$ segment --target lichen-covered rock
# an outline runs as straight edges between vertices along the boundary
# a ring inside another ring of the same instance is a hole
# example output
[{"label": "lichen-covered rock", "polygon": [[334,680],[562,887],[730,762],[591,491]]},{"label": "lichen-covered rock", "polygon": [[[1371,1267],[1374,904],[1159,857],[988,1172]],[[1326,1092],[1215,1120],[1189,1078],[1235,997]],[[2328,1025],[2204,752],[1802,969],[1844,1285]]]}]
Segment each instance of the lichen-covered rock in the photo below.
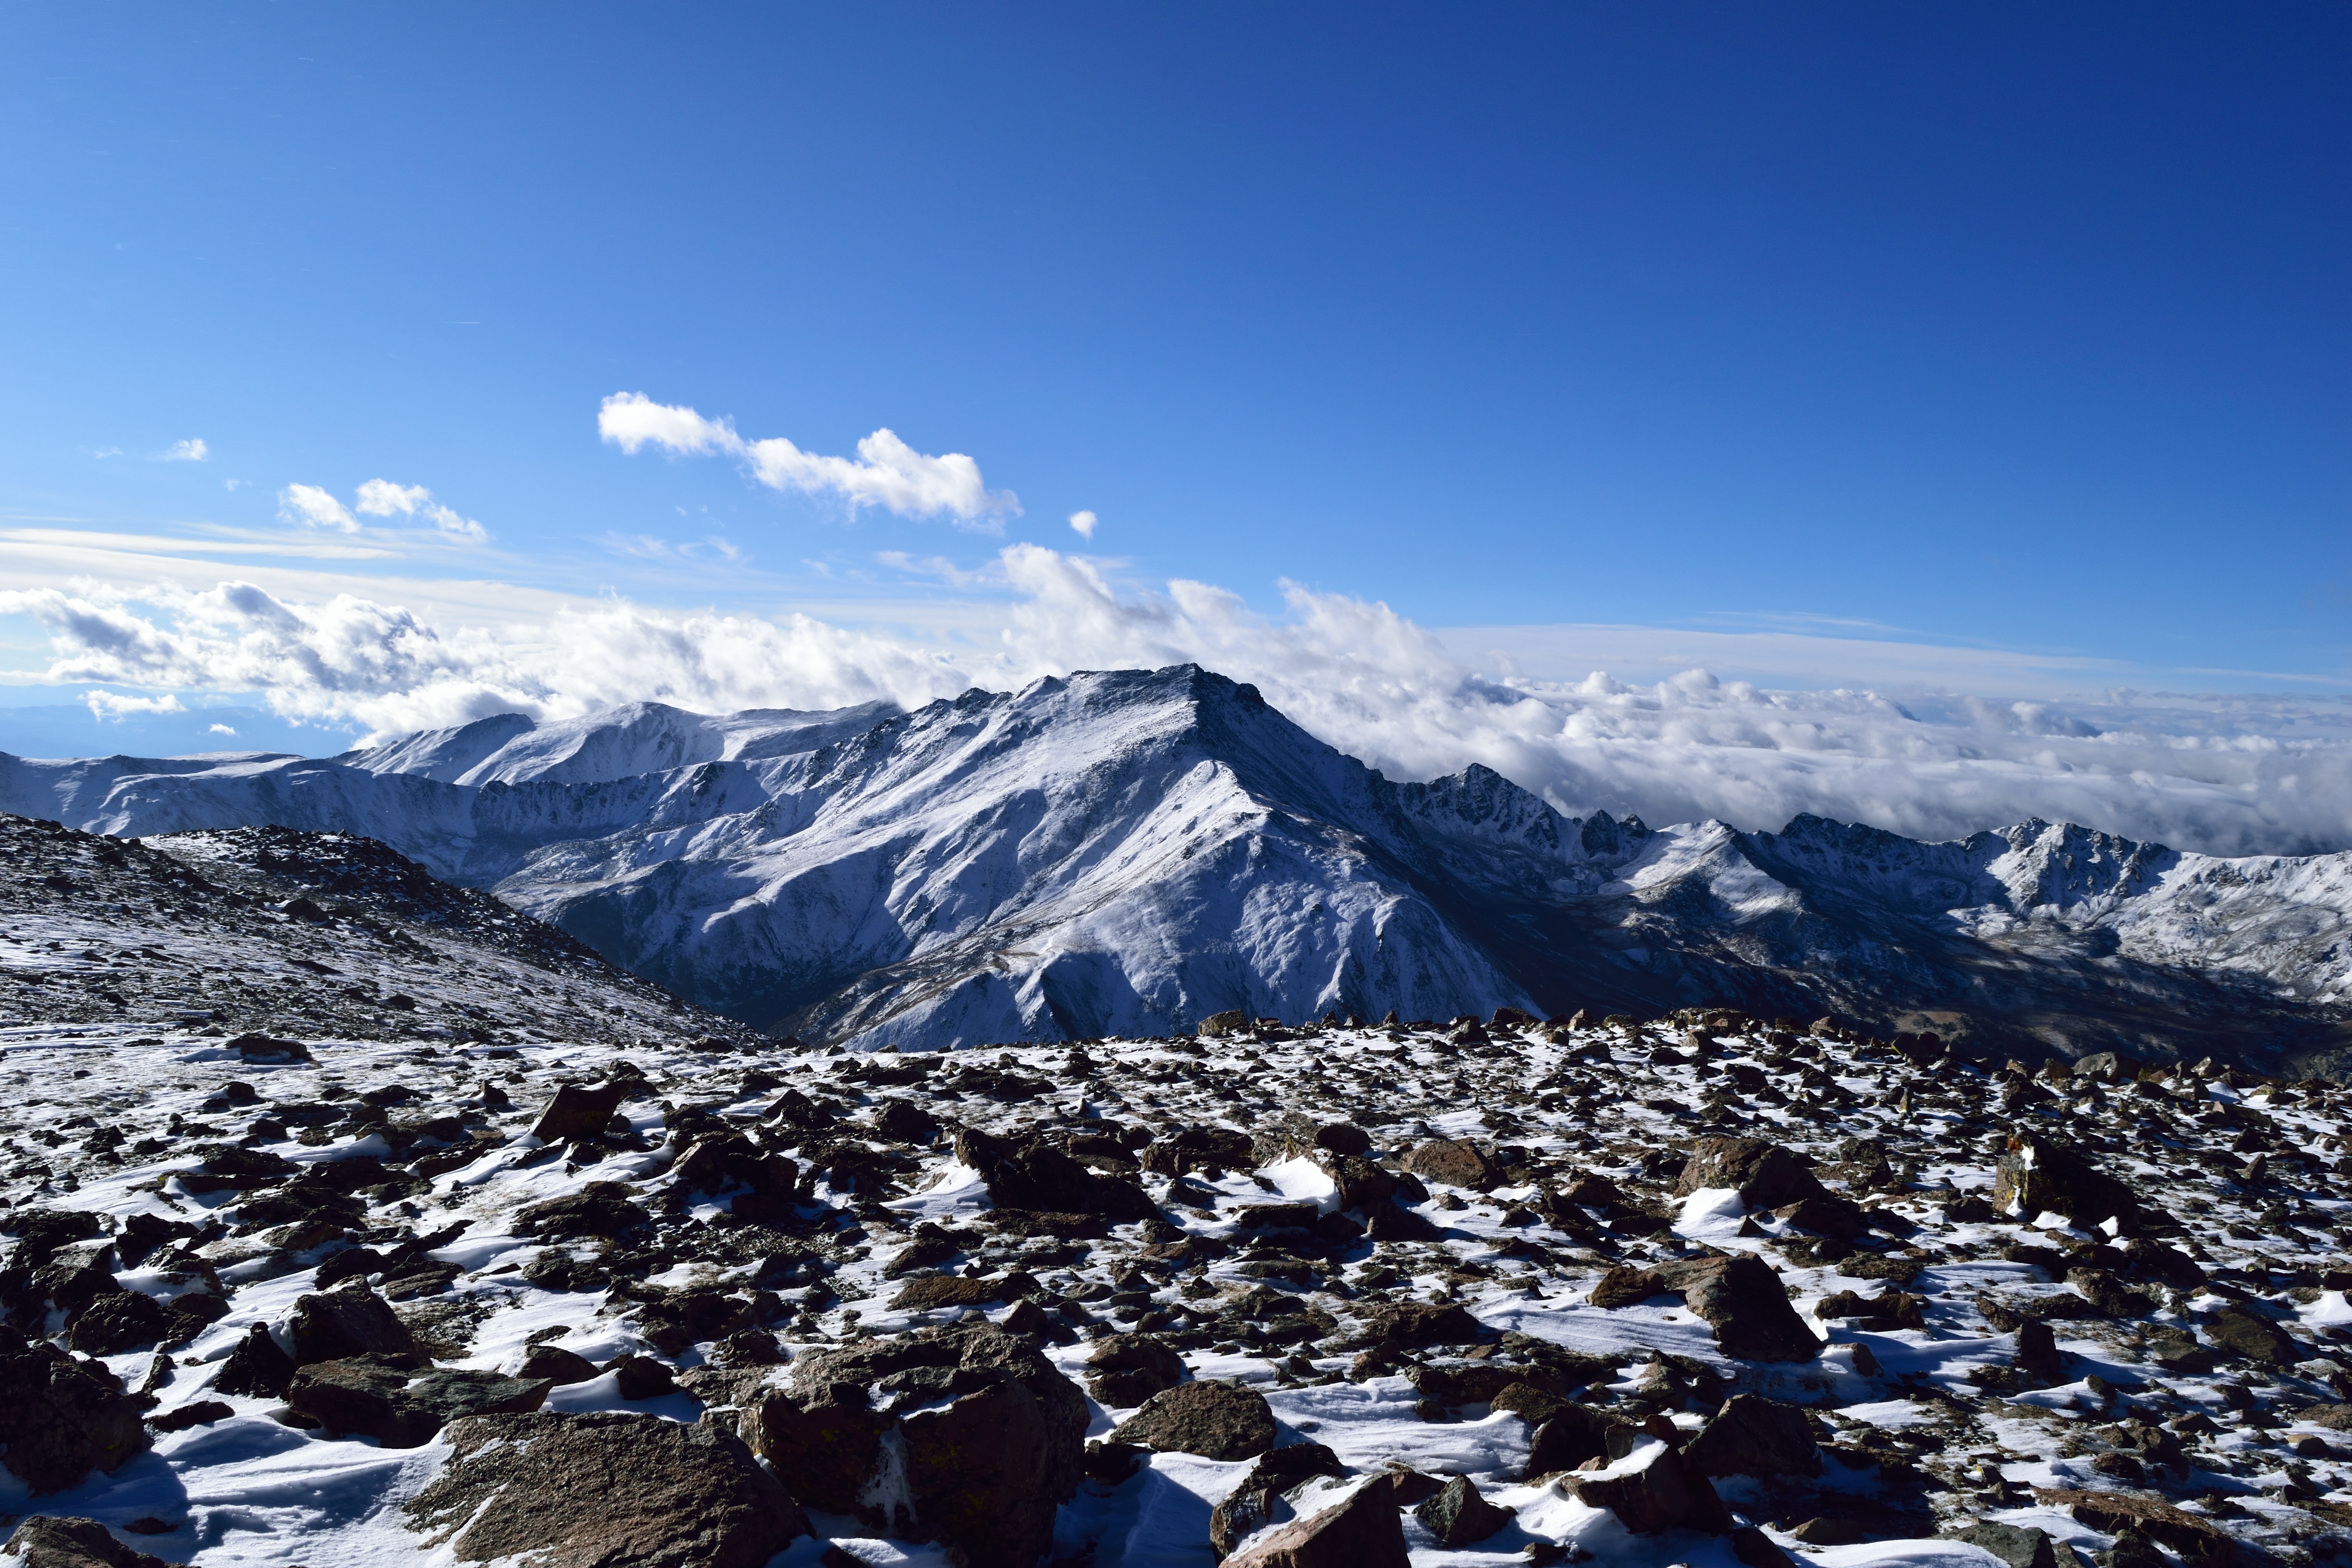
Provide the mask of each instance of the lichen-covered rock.
[{"label": "lichen-covered rock", "polygon": [[372,1437],[386,1447],[415,1447],[430,1441],[449,1421],[474,1415],[536,1412],[552,1383],[547,1380],[512,1378],[480,1371],[439,1369],[419,1372],[373,1355],[304,1365],[294,1373],[284,1396],[291,1409],[321,1422],[331,1434]]},{"label": "lichen-covered rock", "polygon": [[1113,1440],[1228,1462],[1257,1457],[1272,1448],[1276,1433],[1276,1422],[1264,1395],[1237,1384],[1214,1380],[1177,1384],[1150,1396],[1138,1412],[1111,1434]]},{"label": "lichen-covered rock", "polygon": [[1732,1518],[1706,1477],[1664,1442],[1648,1437],[1636,1444],[1630,1454],[1601,1471],[1570,1474],[1562,1484],[1588,1506],[1611,1510],[1630,1531],[1647,1534],[1675,1527],[1717,1532],[1730,1529]]},{"label": "lichen-covered rock", "polygon": [[303,1296],[297,1300],[289,1329],[294,1344],[293,1360],[297,1366],[363,1355],[415,1356],[419,1350],[414,1336],[383,1299],[355,1279],[329,1291]]},{"label": "lichen-covered rock", "polygon": [[1822,1459],[1802,1410],[1753,1394],[1732,1395],[1684,1450],[1685,1458],[1706,1476],[1816,1476],[1822,1472]]},{"label": "lichen-covered rock", "polygon": [[1714,1327],[1718,1346],[1726,1354],[1738,1359],[1777,1362],[1810,1361],[1819,1354],[1822,1342],[1797,1314],[1779,1277],[1758,1257],[1744,1255],[1734,1258],[1704,1258],[1667,1266],[1657,1271],[1667,1287],[1682,1293],[1690,1310]]},{"label": "lichen-covered rock", "polygon": [[453,1423],[447,1431],[453,1455],[442,1473],[404,1507],[411,1525],[433,1546],[447,1545],[458,1563],[527,1560],[536,1568],[760,1568],[809,1526],[797,1502],[738,1439],[709,1424],[684,1425],[647,1415],[541,1413],[474,1415]]},{"label": "lichen-covered rock", "polygon": [[1084,1463],[1087,1404],[1078,1389],[1026,1341],[984,1321],[929,1330],[807,1356],[795,1365],[788,1388],[764,1396],[746,1413],[745,1427],[756,1448],[802,1502],[829,1512],[856,1514],[872,1529],[904,1537],[931,1536],[948,1542],[974,1568],[1031,1568],[1051,1542],[1055,1510],[1075,1493]]},{"label": "lichen-covered rock", "polygon": [[1346,1473],[1333,1451],[1321,1444],[1297,1444],[1267,1451],[1237,1487],[1211,1511],[1210,1546],[1220,1560],[1236,1550],[1249,1535],[1275,1521],[1283,1495],[1317,1478],[1339,1479]]},{"label": "lichen-covered rock", "polygon": [[1097,1342],[1088,1358],[1088,1393],[1099,1403],[1110,1408],[1131,1408],[1142,1405],[1150,1396],[1181,1383],[1185,1370],[1181,1355],[1165,1342],[1146,1334],[1115,1333]]},{"label": "lichen-covered rock", "polygon": [[87,1518],[35,1515],[21,1521],[0,1548],[20,1568],[173,1568],[168,1563],[121,1542],[105,1526]]},{"label": "lichen-covered rock", "polygon": [[1485,1191],[1498,1184],[1502,1174],[1491,1157],[1471,1139],[1433,1140],[1421,1143],[1407,1152],[1401,1163],[1404,1171],[1423,1180],[1467,1189]]},{"label": "lichen-covered rock", "polygon": [[1460,1548],[1488,1539],[1509,1523],[1516,1511],[1486,1502],[1467,1477],[1454,1476],[1436,1494],[1422,1501],[1414,1510],[1416,1519],[1444,1547]]},{"label": "lichen-covered rock", "polygon": [[1676,1192],[1685,1194],[1704,1189],[1734,1188],[1749,1209],[1775,1209],[1807,1199],[1825,1198],[1829,1195],[1801,1157],[1780,1144],[1758,1138],[1715,1136],[1697,1139],[1679,1178]]},{"label": "lichen-covered rock", "polygon": [[2086,1229],[2113,1220],[2127,1232],[2146,1223],[2138,1199],[2126,1184],[2103,1172],[2080,1152],[2051,1140],[2028,1133],[2011,1134],[1995,1165],[1991,1204],[2002,1215],[2029,1221],[2043,1212],[2056,1212]]}]

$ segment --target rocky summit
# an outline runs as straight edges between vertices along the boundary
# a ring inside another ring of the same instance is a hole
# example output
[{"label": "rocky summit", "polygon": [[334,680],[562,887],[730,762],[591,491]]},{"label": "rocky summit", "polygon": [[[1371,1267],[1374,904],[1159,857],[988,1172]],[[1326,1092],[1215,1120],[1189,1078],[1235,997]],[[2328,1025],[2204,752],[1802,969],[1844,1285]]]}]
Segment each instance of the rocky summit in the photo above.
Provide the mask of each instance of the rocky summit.
[{"label": "rocky summit", "polygon": [[561,1568],[1035,1568],[1039,1563],[1339,1568],[1622,1562],[1654,1568],[2158,1568],[2352,1563],[2352,1241],[2346,1089],[2210,1056],[1981,1057],[1937,1036],[1712,1006],[1364,1020],[1223,1010],[1185,1030],[936,1051],[856,1049],[751,1030],[676,996],[490,893],[450,885],[377,839],[276,827],[203,829],[135,841],[10,818],[0,884],[0,1458],[14,1560],[40,1564],[526,1563]]}]

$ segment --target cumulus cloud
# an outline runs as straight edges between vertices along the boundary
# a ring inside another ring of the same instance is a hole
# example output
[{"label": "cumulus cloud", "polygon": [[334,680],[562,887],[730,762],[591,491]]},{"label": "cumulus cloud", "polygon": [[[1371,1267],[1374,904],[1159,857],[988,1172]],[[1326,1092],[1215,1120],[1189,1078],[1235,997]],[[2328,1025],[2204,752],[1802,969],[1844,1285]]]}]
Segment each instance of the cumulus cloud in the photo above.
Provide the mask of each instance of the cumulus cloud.
[{"label": "cumulus cloud", "polygon": [[279,517],[283,521],[314,528],[331,528],[345,532],[358,532],[361,525],[341,501],[322,488],[292,482],[279,492]]},{"label": "cumulus cloud", "polygon": [[938,647],[793,615],[671,614],[614,599],[583,602],[546,618],[499,626],[436,626],[404,608],[349,595],[302,603],[234,582],[205,591],[0,590],[0,612],[32,615],[50,637],[52,678],[156,689],[259,691],[282,717],[396,732],[513,711],[560,719],[643,698],[709,712],[757,706],[820,709],[881,698],[914,706],[976,685],[1003,690],[1052,672],[1198,662],[1255,685],[1308,731],[1396,777],[1427,778],[1481,761],[1576,815],[1600,807],[1660,823],[1717,817],[1746,828],[1777,828],[1801,810],[1928,837],[1949,837],[2034,816],[2087,824],[2180,847],[2231,854],[2352,847],[2352,711],[2335,702],[2112,693],[2089,700],[2016,701],[1988,692],[1894,699],[1867,689],[1779,690],[1694,670],[1643,684],[1597,673],[1577,682],[1507,678],[1464,661],[1441,638],[1381,605],[1286,584],[1286,612],[1267,617],[1218,585],[1178,580],[1154,592],[1122,592],[1092,563],[1030,543],[1001,550],[988,588],[1009,596],[992,645]]},{"label": "cumulus cloud", "polygon": [[119,721],[130,715],[179,714],[187,711],[175,694],[167,694],[160,698],[144,698],[117,694],[102,690],[94,690],[86,694],[84,700],[97,720],[103,721],[110,719]]},{"label": "cumulus cloud", "polygon": [[234,737],[237,732],[234,727],[224,723],[215,722],[208,727],[208,732]]},{"label": "cumulus cloud", "polygon": [[175,442],[158,456],[158,460],[203,462],[209,458],[207,443],[203,438],[190,438]]},{"label": "cumulus cloud", "polygon": [[355,505],[361,513],[387,518],[396,515],[420,517],[445,533],[479,542],[488,536],[482,524],[433,500],[431,491],[424,486],[403,487],[380,478],[362,482],[355,494]]},{"label": "cumulus cloud", "polygon": [[650,444],[677,456],[728,455],[737,458],[754,479],[774,489],[839,496],[854,509],[875,505],[909,518],[945,516],[962,528],[1000,532],[1003,517],[1021,513],[1017,497],[1009,490],[989,491],[976,460],[961,453],[925,456],[885,426],[858,441],[856,459],[808,453],[782,437],[747,440],[737,433],[730,420],[709,420],[690,407],[656,404],[641,393],[618,393],[605,398],[597,415],[600,437],[633,455]]},{"label": "cumulus cloud", "polygon": [[1090,510],[1082,510],[1070,515],[1068,521],[1071,528],[1082,537],[1091,541],[1099,521],[1097,513]]}]

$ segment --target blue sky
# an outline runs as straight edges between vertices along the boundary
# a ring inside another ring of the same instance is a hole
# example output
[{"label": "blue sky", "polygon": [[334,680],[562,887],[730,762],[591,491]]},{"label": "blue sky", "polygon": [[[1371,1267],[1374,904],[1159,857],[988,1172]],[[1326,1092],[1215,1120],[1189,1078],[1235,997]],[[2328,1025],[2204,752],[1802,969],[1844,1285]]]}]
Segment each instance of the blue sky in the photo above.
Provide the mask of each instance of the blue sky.
[{"label": "blue sky", "polygon": [[[1028,589],[999,552],[1032,541],[1147,597],[1175,578],[1216,584],[1272,625],[1302,613],[1280,585],[1385,605],[1481,668],[1573,680],[1595,667],[1650,679],[1690,662],[1793,688],[2352,691],[2352,552],[2347,486],[2347,15],[2328,6],[621,7],[24,5],[0,11],[0,561],[21,589],[253,581],[289,604],[370,595],[439,627],[528,622],[603,596],[989,647]],[[965,518],[761,484],[737,458],[599,440],[598,407],[625,391],[830,457],[887,427],[920,455],[964,454],[1018,505]],[[237,690],[237,662],[58,664],[57,616],[0,616],[0,668],[112,677],[115,690]],[[300,522],[294,484],[326,491],[357,530]],[[367,480],[400,488],[408,510],[354,511]],[[48,681],[10,700],[73,696],[90,683]]]}]

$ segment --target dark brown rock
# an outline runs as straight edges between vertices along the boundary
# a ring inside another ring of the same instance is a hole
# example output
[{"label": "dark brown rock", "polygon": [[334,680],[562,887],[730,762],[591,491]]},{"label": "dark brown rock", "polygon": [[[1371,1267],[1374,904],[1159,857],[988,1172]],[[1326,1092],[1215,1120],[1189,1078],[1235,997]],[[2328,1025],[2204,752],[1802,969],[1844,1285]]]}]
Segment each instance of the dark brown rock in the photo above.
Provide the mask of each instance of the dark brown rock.
[{"label": "dark brown rock", "polygon": [[1953,1531],[1952,1538],[1981,1547],[2013,1568],[2060,1568],[2053,1542],[2047,1532],[2040,1529],[1988,1521],[1980,1521]]},{"label": "dark brown rock", "polygon": [[429,1442],[450,1421],[469,1415],[536,1412],[552,1383],[507,1377],[488,1372],[439,1369],[419,1372],[372,1356],[305,1364],[295,1372],[285,1395],[289,1407],[319,1422],[333,1434],[372,1437],[386,1447],[415,1447]]},{"label": "dark brown rock", "polygon": [[2122,1492],[2035,1488],[2034,1496],[2043,1505],[2066,1509],[2078,1522],[2108,1534],[2135,1530],[2174,1549],[2197,1568],[2226,1568],[2236,1554],[2236,1542],[2214,1521],[2192,1514],[2159,1498]]},{"label": "dark brown rock", "polygon": [[1401,1163],[1404,1172],[1431,1182],[1486,1192],[1501,1181],[1501,1173],[1488,1154],[1470,1139],[1426,1141],[1407,1152]]},{"label": "dark brown rock", "polygon": [[1655,1271],[1618,1264],[1606,1269],[1588,1293],[1588,1303],[1598,1308],[1613,1309],[1633,1305],[1665,1291],[1666,1286]]},{"label": "dark brown rock", "polygon": [[106,1356],[152,1345],[165,1336],[169,1322],[163,1305],[152,1297],[134,1291],[113,1291],[95,1298],[74,1321],[69,1342],[76,1352]]},{"label": "dark brown rock", "polygon": [[2226,1355],[2243,1359],[2272,1369],[2284,1369],[2307,1357],[2287,1332],[2275,1322],[2242,1307],[2231,1305],[2221,1309],[2198,1321],[2207,1339]]},{"label": "dark brown rock", "polygon": [[906,1280],[889,1304],[893,1310],[935,1310],[954,1308],[977,1308],[1003,1300],[1010,1282],[1003,1277],[976,1279],[949,1275],[930,1275]]},{"label": "dark brown rock", "polygon": [[1689,1309],[1714,1327],[1718,1346],[1726,1354],[1743,1360],[1782,1362],[1810,1361],[1819,1354],[1822,1342],[1796,1313],[1777,1274],[1752,1254],[1733,1258],[1705,1258],[1668,1266],[1659,1271],[1668,1287],[1682,1293]]},{"label": "dark brown rock", "polygon": [[1275,1418],[1264,1397],[1254,1390],[1215,1380],[1177,1384],[1150,1397],[1139,1410],[1110,1435],[1114,1441],[1141,1444],[1157,1451],[1184,1452],[1216,1460],[1234,1461],[1263,1454],[1273,1447],[1276,1431]]},{"label": "dark brown rock", "polygon": [[1608,1458],[1612,1448],[1612,1438],[1633,1430],[1620,1423],[1580,1405],[1570,1404],[1551,1414],[1532,1434],[1526,1479],[1532,1480],[1558,1472],[1573,1470],[1591,1460]]},{"label": "dark brown rock", "polygon": [[22,1568],[173,1568],[167,1562],[122,1543],[102,1525],[87,1518],[35,1516],[23,1520],[0,1549]]},{"label": "dark brown rock", "polygon": [[1590,1506],[1609,1509],[1630,1531],[1645,1534],[1677,1527],[1716,1533],[1730,1528],[1731,1517],[1706,1476],[1687,1465],[1669,1445],[1654,1441],[1639,1448],[1608,1472],[1571,1473],[1563,1483],[1573,1495]]},{"label": "dark brown rock", "polygon": [[1488,1503],[1466,1477],[1457,1476],[1450,1479],[1439,1492],[1420,1503],[1414,1511],[1416,1518],[1442,1545],[1451,1548],[1464,1547],[1488,1539],[1510,1522],[1516,1511]]},{"label": "dark brown rock", "polygon": [[1386,1485],[1376,1479],[1358,1486],[1341,1501],[1307,1511],[1290,1522],[1260,1531],[1226,1561],[1228,1568],[1409,1568],[1410,1561],[1396,1506]]},{"label": "dark brown rock", "polygon": [[121,1382],[100,1363],[74,1358],[47,1342],[28,1342],[9,1331],[0,1330],[0,1461],[25,1482],[35,1496],[56,1492],[79,1484],[93,1469],[111,1472],[151,1447],[139,1402],[124,1393]]},{"label": "dark brown rock", "polygon": [[2117,1218],[2127,1231],[2145,1223],[2138,1200],[2126,1184],[2104,1173],[2080,1152],[2049,1139],[2023,1133],[2011,1135],[1996,1165],[1991,1203],[2000,1214],[2029,1221],[2042,1212],[2058,1212],[2086,1229]]},{"label": "dark brown rock", "polygon": [[601,1373],[595,1364],[575,1352],[552,1344],[541,1344],[531,1348],[515,1374],[525,1380],[546,1382],[550,1386],[565,1386],[593,1380]]},{"label": "dark brown rock", "polygon": [[1115,1333],[1097,1342],[1088,1358],[1088,1393],[1099,1403],[1110,1408],[1131,1408],[1141,1405],[1150,1396],[1181,1383],[1186,1367],[1181,1355],[1163,1342],[1144,1334]]},{"label": "dark brown rock", "polygon": [[1238,1548],[1247,1537],[1274,1521],[1281,1495],[1317,1477],[1340,1479],[1346,1472],[1331,1450],[1320,1444],[1298,1444],[1273,1449],[1261,1458],[1246,1478],[1212,1510],[1209,1534],[1212,1550],[1221,1560]]},{"label": "dark brown rock", "polygon": [[355,1280],[328,1291],[298,1298],[290,1324],[296,1366],[372,1354],[393,1357],[415,1357],[419,1353],[416,1341],[385,1300]]},{"label": "dark brown rock", "polygon": [[1795,1406],[1745,1394],[1733,1395],[1684,1450],[1685,1459],[1706,1476],[1816,1476],[1822,1472],[1822,1460],[1803,1412]]},{"label": "dark brown rock", "polygon": [[627,1093],[628,1085],[618,1080],[586,1086],[562,1085],[534,1123],[530,1135],[548,1143],[579,1141],[601,1136]]},{"label": "dark brown rock", "polygon": [[1735,1188],[1748,1208],[1775,1209],[1810,1198],[1826,1198],[1828,1194],[1804,1161],[1791,1151],[1764,1139],[1715,1136],[1697,1139],[1678,1180],[1676,1191],[1684,1195],[1706,1188]]},{"label": "dark brown rock", "polygon": [[809,1526],[797,1503],[740,1441],[711,1424],[683,1425],[654,1416],[618,1413],[567,1414],[482,1415],[457,1421],[448,1430],[454,1455],[441,1475],[404,1507],[411,1522],[434,1546],[447,1542],[461,1563],[526,1558],[540,1568],[760,1568]]},{"label": "dark brown rock", "polygon": [[[965,1322],[807,1355],[794,1368],[789,1387],[761,1399],[746,1415],[755,1446],[800,1500],[826,1511],[855,1513],[871,1528],[903,1536],[931,1535],[947,1542],[975,1568],[1031,1568],[1051,1542],[1055,1508],[1074,1494],[1084,1465],[1087,1406],[1083,1394],[1027,1341],[986,1322]],[[896,1426],[904,1486],[887,1477],[883,1436]]]},{"label": "dark brown rock", "polygon": [[279,1347],[265,1325],[255,1322],[233,1350],[214,1379],[213,1386],[220,1392],[234,1394],[281,1396],[296,1367],[292,1358]]},{"label": "dark brown rock", "polygon": [[588,1184],[576,1193],[526,1206],[516,1214],[518,1226],[523,1233],[550,1239],[585,1238],[613,1239],[651,1224],[651,1215],[629,1197],[629,1189],[616,1182],[602,1181]]},{"label": "dark brown rock", "polygon": [[1422,1348],[1433,1345],[1475,1343],[1481,1337],[1480,1325],[1466,1309],[1457,1304],[1402,1302],[1377,1304],[1361,1313],[1368,1329],[1383,1342],[1404,1348]]}]

